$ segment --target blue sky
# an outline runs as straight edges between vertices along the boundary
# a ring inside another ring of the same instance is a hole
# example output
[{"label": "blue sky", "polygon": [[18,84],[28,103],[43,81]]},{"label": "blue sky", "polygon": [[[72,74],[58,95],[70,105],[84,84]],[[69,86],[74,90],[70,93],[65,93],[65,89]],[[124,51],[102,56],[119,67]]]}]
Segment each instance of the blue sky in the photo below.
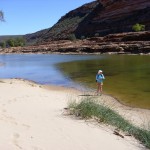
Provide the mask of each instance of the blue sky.
[{"label": "blue sky", "polygon": [[93,1],[95,0],[58,0],[60,1],[52,0],[0,0],[0,8],[4,13],[4,15],[6,22],[0,22],[0,36],[3,35],[21,35],[35,32],[52,26],[63,16],[68,12],[86,3],[88,3]]}]

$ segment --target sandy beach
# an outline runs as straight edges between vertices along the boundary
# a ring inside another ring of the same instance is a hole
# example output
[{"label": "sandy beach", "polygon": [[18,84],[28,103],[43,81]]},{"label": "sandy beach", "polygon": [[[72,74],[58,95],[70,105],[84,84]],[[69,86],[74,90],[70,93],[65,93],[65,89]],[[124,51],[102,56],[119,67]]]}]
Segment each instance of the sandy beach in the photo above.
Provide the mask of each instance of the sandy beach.
[{"label": "sandy beach", "polygon": [[[141,150],[145,149],[139,142],[130,136],[121,137],[113,134],[113,130],[105,125],[98,125],[95,123],[90,121],[80,120],[72,116],[66,115],[64,108],[66,108],[69,100],[80,99],[82,94],[81,92],[74,89],[61,87],[53,86],[46,87],[29,81],[18,79],[1,79],[0,82],[0,146],[0,150],[101,150]],[[126,118],[137,125],[142,126],[146,126],[150,119],[150,111],[148,110],[127,107],[120,104],[118,101],[111,97],[106,95],[101,95],[103,96],[97,98],[106,105],[108,105],[117,111]]]}]

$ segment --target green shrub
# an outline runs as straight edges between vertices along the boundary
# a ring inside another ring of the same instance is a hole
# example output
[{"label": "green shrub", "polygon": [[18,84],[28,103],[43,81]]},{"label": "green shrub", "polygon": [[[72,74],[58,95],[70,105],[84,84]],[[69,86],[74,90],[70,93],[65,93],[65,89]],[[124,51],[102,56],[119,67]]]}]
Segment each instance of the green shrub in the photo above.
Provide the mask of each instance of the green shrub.
[{"label": "green shrub", "polygon": [[0,47],[5,48],[6,46],[6,42],[5,41],[0,43]]},{"label": "green shrub", "polygon": [[4,41],[0,43],[0,46],[4,48],[7,47],[13,47],[24,46],[25,44],[25,39],[23,37],[20,37],[16,38],[11,38]]},{"label": "green shrub", "polygon": [[136,32],[144,31],[145,29],[145,25],[143,25],[138,23],[134,25],[133,25],[132,29]]},{"label": "green shrub", "polygon": [[74,41],[76,40],[76,38],[75,34],[70,34],[68,37],[69,40]]}]

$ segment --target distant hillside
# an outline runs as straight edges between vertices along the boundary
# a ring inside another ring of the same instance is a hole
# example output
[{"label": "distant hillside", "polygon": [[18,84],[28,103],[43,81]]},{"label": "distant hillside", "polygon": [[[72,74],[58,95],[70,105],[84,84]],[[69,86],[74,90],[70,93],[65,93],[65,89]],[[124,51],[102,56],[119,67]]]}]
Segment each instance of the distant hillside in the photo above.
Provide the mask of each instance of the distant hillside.
[{"label": "distant hillside", "polygon": [[55,40],[68,39],[71,34],[74,34],[80,22],[84,20],[86,16],[92,12],[99,3],[96,1],[89,3],[82,6],[76,9],[71,11],[64,16],[51,28],[50,28],[36,32],[37,33],[29,34],[25,35],[25,39],[26,38],[28,42],[32,43],[40,41]]},{"label": "distant hillside", "polygon": [[8,35],[6,36],[0,36],[0,42],[13,38],[19,38],[24,36],[22,35]]},{"label": "distant hillside", "polygon": [[56,40],[67,39],[71,36],[74,35],[78,38],[85,37],[92,37],[96,35],[103,36],[107,35],[108,34],[126,32],[132,32],[132,26],[137,23],[139,23],[144,24],[146,28],[144,29],[149,30],[150,30],[150,0],[98,0],[84,5],[76,9],[71,11],[64,16],[51,28],[36,32],[37,33],[29,34],[25,35],[26,40],[32,44],[33,44],[37,42],[43,42],[52,40]]}]

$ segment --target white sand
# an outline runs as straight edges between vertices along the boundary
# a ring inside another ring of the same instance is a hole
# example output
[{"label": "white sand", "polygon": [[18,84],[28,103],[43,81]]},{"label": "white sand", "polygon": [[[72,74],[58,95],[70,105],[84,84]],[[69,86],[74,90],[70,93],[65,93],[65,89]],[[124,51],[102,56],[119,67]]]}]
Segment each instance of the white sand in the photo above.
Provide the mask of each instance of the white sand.
[{"label": "white sand", "polygon": [[[145,148],[137,142],[134,138],[127,136],[124,138],[122,138],[113,134],[113,131],[104,126],[98,126],[91,122],[86,122],[82,120],[75,119],[70,116],[64,115],[64,110],[63,108],[67,107],[67,103],[70,98],[72,99],[77,98],[78,92],[72,89],[51,87],[50,89],[46,89],[38,85],[28,81],[12,79],[10,80],[1,80],[0,83],[0,150],[139,150]],[[106,100],[107,99],[107,95],[100,98]]]}]

